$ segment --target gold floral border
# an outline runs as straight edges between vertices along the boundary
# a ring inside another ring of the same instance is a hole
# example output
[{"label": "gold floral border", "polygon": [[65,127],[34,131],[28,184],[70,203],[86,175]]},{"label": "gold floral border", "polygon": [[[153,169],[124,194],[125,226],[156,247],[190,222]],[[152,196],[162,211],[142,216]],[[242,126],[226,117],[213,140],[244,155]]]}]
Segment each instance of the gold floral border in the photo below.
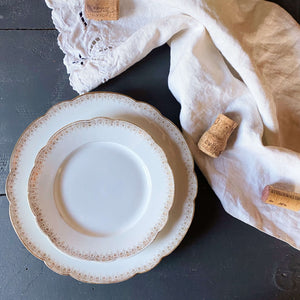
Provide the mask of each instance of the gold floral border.
[{"label": "gold floral border", "polygon": [[[28,251],[33,255],[44,262],[51,270],[61,275],[68,275],[77,280],[88,283],[103,284],[117,283],[128,279],[139,273],[143,273],[148,271],[155,267],[163,258],[171,253],[181,242],[189,228],[193,218],[195,205],[194,203],[198,188],[193,159],[190,151],[180,131],[171,121],[166,118],[154,107],[146,103],[134,100],[135,99],[117,93],[99,92],[95,92],[78,96],[74,99],[61,102],[55,105],[44,115],[29,125],[25,130],[17,142],[11,156],[10,165],[10,171],[6,183],[6,192],[9,203],[9,213],[12,224],[17,235]],[[155,255],[151,261],[139,267],[130,269],[129,271],[122,273],[117,273],[113,276],[97,276],[79,271],[79,269],[66,267],[57,262],[54,257],[52,257],[33,243],[29,235],[25,232],[20,217],[22,213],[19,209],[18,204],[18,200],[16,196],[14,186],[16,179],[19,174],[20,156],[29,139],[36,129],[58,112],[86,102],[91,101],[99,95],[119,95],[118,99],[109,99],[113,101],[120,103],[130,104],[135,111],[141,110],[153,119],[175,140],[177,145],[183,153],[182,157],[185,164],[188,175],[189,189],[183,208],[184,219],[176,237],[170,241],[166,247]]]}]

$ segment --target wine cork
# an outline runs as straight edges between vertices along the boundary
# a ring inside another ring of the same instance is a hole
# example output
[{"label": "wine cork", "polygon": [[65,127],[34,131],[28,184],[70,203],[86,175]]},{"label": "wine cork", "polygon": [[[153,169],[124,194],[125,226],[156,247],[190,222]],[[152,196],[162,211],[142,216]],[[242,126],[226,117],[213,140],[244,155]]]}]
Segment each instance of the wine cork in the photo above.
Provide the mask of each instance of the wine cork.
[{"label": "wine cork", "polygon": [[119,0],[85,0],[85,15],[88,19],[97,20],[95,21],[110,20],[118,20],[119,18]]},{"label": "wine cork", "polygon": [[201,137],[198,143],[198,147],[201,151],[210,156],[214,158],[218,157],[225,149],[229,138],[234,129],[239,125],[234,121],[222,114],[220,114],[215,121],[211,127]]},{"label": "wine cork", "polygon": [[262,193],[262,200],[266,203],[270,204],[289,209],[295,211],[299,211],[300,209],[300,194],[294,192],[290,192],[282,190],[276,188],[271,185],[267,185],[264,189]]}]

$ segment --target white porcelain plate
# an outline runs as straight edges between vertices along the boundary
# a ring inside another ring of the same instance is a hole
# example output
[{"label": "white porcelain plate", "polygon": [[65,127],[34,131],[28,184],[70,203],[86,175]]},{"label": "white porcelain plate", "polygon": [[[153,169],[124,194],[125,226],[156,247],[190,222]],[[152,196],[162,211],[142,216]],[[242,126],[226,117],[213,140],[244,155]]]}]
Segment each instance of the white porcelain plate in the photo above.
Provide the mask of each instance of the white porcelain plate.
[{"label": "white porcelain plate", "polygon": [[136,254],[150,244],[165,224],[173,201],[174,193],[174,182],[172,172],[163,151],[146,132],[134,124],[124,121],[105,118],[95,118],[91,120],[75,122],[65,127],[53,135],[47,144],[38,154],[28,183],[28,198],[33,212],[41,229],[59,249],[70,255],[89,260],[102,261],[109,261]]},{"label": "white porcelain plate", "polygon": [[[6,187],[7,196],[10,202],[10,215],[13,226],[21,241],[31,253],[45,262],[49,268],[60,274],[69,275],[81,281],[93,283],[110,283],[123,281],[139,273],[148,271],[158,264],[161,259],[172,252],[179,244],[185,235],[192,221],[194,210],[194,201],[197,191],[197,183],[192,156],[184,138],[178,128],[151,106],[145,103],[137,102],[126,96],[110,93],[90,93],[78,97],[71,101],[62,102],[54,106],[43,116],[31,124],[24,132],[17,143],[11,157],[10,166],[10,173],[7,180]],[[28,192],[28,180],[37,154],[47,143],[50,137],[61,128],[75,121],[89,119],[95,117],[108,117],[132,122],[149,133],[157,144],[164,150],[173,173],[175,185],[174,201],[170,211],[168,221],[152,243],[142,251],[133,256],[108,262],[90,261],[70,256],[57,249],[49,239],[40,229],[30,208],[27,196]]]}]

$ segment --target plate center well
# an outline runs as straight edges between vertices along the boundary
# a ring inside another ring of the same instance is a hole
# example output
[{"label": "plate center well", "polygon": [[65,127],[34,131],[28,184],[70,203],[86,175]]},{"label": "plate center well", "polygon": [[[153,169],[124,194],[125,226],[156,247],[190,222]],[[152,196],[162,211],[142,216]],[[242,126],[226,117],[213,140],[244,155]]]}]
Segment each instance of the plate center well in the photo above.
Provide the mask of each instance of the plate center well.
[{"label": "plate center well", "polygon": [[129,229],[142,217],[147,208],[151,192],[151,179],[147,168],[141,158],[128,148],[120,144],[108,142],[91,142],[80,147],[71,153],[62,164],[56,176],[54,187],[54,192],[56,205],[60,213],[66,222],[76,230],[85,234],[96,236],[105,236],[120,233]]}]

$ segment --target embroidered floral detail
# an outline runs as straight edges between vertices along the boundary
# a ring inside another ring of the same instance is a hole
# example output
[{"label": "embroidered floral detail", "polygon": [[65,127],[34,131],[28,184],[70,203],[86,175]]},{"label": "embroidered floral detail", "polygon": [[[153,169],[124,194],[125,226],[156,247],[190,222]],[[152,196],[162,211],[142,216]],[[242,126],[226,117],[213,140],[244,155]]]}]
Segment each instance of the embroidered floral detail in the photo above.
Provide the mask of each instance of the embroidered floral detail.
[{"label": "embroidered floral detail", "polygon": [[83,16],[82,10],[79,14],[81,20],[85,27],[87,26],[87,24]]},{"label": "embroidered floral detail", "polygon": [[79,60],[77,60],[73,61],[73,64],[77,64],[84,65],[85,60],[87,60],[87,58],[83,57],[80,53],[79,55]]},{"label": "embroidered floral detail", "polygon": [[102,39],[99,37],[97,37],[97,38],[93,40],[90,47],[90,51],[92,51],[95,46],[95,51],[99,52],[103,52],[114,48],[113,47],[112,45],[107,45],[107,44],[102,42],[101,44]]}]

